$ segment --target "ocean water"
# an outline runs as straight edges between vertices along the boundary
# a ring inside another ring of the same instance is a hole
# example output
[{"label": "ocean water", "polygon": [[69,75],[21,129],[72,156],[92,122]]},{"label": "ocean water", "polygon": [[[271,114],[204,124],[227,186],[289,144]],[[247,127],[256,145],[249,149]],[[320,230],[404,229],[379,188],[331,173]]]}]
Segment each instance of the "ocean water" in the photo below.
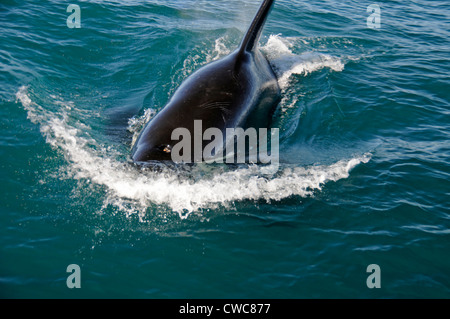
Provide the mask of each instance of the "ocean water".
[{"label": "ocean water", "polygon": [[[165,104],[182,81],[201,66],[227,55],[238,46],[261,1],[213,0],[71,1],[80,7],[80,28],[68,28],[68,1],[2,0],[0,6],[0,176],[0,298],[450,298],[450,6],[447,1],[298,1],[278,0],[267,22],[260,45],[276,71],[283,95],[272,125],[280,129],[280,168],[270,173],[261,166],[200,165],[151,171],[135,167],[130,160],[132,143],[143,127]],[[68,265],[79,265],[81,288],[68,288]],[[377,17],[367,8],[374,3],[381,8]],[[368,288],[373,274],[381,288]],[[380,270],[372,274],[367,268],[375,263]]]}]

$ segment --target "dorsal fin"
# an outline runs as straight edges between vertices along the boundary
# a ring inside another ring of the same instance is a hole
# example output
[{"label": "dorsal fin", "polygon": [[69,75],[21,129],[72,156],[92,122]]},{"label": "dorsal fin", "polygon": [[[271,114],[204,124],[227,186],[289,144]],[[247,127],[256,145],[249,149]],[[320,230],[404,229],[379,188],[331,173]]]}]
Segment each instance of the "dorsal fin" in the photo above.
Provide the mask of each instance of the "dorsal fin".
[{"label": "dorsal fin", "polygon": [[239,53],[239,57],[246,52],[250,52],[256,47],[258,42],[264,25],[273,5],[276,0],[264,0],[251,25],[249,29],[240,46]]}]

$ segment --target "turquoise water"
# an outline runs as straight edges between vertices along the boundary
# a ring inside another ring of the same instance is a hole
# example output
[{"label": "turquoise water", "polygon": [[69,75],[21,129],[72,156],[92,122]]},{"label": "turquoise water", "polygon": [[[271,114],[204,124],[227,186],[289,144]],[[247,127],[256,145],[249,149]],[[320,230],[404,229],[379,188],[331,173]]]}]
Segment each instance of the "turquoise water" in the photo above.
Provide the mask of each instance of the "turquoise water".
[{"label": "turquoise water", "polygon": [[[132,143],[146,122],[163,107],[180,83],[196,69],[231,52],[239,44],[261,1],[193,1],[72,1],[81,8],[81,28],[67,28],[67,1],[28,1],[2,0],[0,7],[0,112],[1,124],[0,297],[9,298],[450,298],[450,92],[450,5],[445,1],[386,1],[375,3],[381,6],[379,29],[369,28],[367,7],[375,2],[355,1],[296,1],[278,0],[267,22],[260,45],[277,72],[284,96],[272,124],[280,129],[281,157],[278,173],[268,173],[262,166],[236,167],[199,165],[193,168],[140,170],[129,163]],[[69,289],[66,284],[68,264],[80,265],[81,289]],[[379,264],[381,288],[367,288],[368,265]]]}]

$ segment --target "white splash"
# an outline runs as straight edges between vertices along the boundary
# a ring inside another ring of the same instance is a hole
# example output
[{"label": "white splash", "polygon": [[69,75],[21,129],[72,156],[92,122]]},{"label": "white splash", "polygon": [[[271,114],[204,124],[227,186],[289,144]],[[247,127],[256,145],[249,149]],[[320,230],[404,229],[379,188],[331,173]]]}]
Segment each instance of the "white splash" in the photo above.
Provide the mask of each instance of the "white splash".
[{"label": "white splash", "polygon": [[267,56],[276,72],[279,80],[279,84],[282,89],[286,89],[289,85],[291,77],[295,74],[304,76],[324,68],[329,68],[334,71],[339,72],[344,70],[344,64],[341,58],[317,52],[309,52],[298,55],[293,53],[292,48],[294,44],[294,39],[283,38],[278,35],[271,35],[265,45],[260,47]]},{"label": "white splash", "polygon": [[128,124],[128,131],[129,131],[134,134],[133,135],[132,141],[131,145],[134,145],[141,131],[144,127],[146,123],[150,121],[156,114],[155,110],[151,108],[147,109],[146,109],[143,115],[138,117],[136,116],[129,119]]},{"label": "white splash", "polygon": [[215,40],[215,43],[214,50],[206,52],[206,63],[208,63],[219,59],[231,53],[231,50],[227,47],[226,42],[229,39],[225,36],[223,36]]}]

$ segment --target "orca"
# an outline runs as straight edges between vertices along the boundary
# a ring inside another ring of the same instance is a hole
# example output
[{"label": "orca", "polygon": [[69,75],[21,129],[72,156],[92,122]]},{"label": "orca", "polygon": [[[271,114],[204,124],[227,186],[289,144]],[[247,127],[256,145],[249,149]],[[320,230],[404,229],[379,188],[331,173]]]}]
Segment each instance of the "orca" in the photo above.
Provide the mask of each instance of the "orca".
[{"label": "orca", "polygon": [[[156,161],[167,161],[174,162],[173,152],[174,148],[180,141],[174,132],[181,128],[189,132],[194,136],[197,124],[201,123],[201,134],[212,128],[219,130],[225,134],[227,129],[269,128],[273,114],[281,99],[281,92],[276,75],[266,56],[259,50],[258,43],[266,20],[276,0],[264,0],[240,45],[237,49],[225,57],[203,66],[188,77],[177,89],[165,107],[153,118],[146,124],[133,146],[131,154],[134,163],[146,163]],[[192,152],[192,154],[184,154],[183,159],[187,156],[191,163],[206,161],[202,153]],[[200,147],[205,147],[209,142],[205,139]],[[223,152],[219,152],[216,148],[218,156],[224,156]],[[196,147],[193,140],[191,146],[191,150]],[[221,145],[225,145],[226,141],[220,141]]]}]

